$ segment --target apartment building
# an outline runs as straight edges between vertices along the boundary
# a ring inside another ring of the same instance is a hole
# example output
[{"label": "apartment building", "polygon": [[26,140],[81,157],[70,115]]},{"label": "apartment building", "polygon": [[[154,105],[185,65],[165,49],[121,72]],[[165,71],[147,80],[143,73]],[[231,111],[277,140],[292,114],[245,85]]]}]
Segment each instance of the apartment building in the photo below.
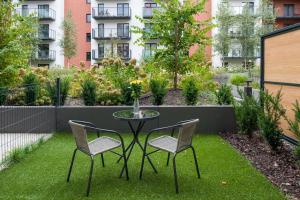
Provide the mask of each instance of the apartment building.
[{"label": "apartment building", "polygon": [[[244,63],[244,59],[242,56],[242,52],[243,50],[238,39],[240,36],[240,31],[238,27],[234,26],[231,26],[228,31],[228,35],[230,36],[230,40],[229,51],[227,55],[225,55],[224,60],[224,64],[225,66],[230,65],[243,65]],[[232,12],[232,16],[234,16],[242,14],[243,10],[247,8],[254,15],[259,5],[259,0],[229,0],[230,7]],[[212,47],[212,63],[213,67],[218,67],[222,66],[222,61],[221,57],[214,47]],[[221,1],[223,0],[213,0],[212,3],[212,16],[216,16],[218,11],[218,5],[223,2]],[[250,59],[256,61],[254,62],[259,62],[258,58],[259,56],[259,50],[254,48]],[[215,27],[212,31],[212,37],[214,37],[218,34],[220,27]]]},{"label": "apartment building", "polygon": [[300,1],[298,0],[273,0],[274,8],[276,15],[276,23],[278,28],[280,28],[291,25],[296,23],[300,23]]},{"label": "apartment building", "polygon": [[[64,2],[60,0],[27,0],[21,2],[16,12],[22,15],[26,15],[33,14],[37,16],[39,21],[39,26],[38,37],[40,41],[38,45],[38,49],[36,53],[32,59],[32,65],[39,66],[39,67],[48,66],[52,67],[64,65],[64,57],[61,53],[62,51],[59,45],[59,39],[63,36],[63,32],[60,27],[64,18]],[[20,3],[18,0],[15,0],[16,3]]]}]

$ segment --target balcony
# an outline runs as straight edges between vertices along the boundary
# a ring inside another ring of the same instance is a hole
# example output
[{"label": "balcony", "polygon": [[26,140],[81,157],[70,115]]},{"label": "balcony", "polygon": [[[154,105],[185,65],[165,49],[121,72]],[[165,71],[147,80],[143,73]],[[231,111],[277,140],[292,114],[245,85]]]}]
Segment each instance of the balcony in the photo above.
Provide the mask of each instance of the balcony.
[{"label": "balcony", "polygon": [[253,6],[230,6],[231,11],[232,15],[240,15],[247,11],[248,10],[250,14],[255,15],[257,11],[256,10],[257,8]]},{"label": "balcony", "polygon": [[[101,52],[98,50],[92,50],[92,58],[93,60],[97,60],[99,61],[109,56],[106,56],[110,54],[110,52],[105,51],[105,50]],[[127,61],[131,59],[131,51],[130,49],[128,53],[123,52],[119,53],[114,53],[110,56],[113,57],[119,57],[123,60]]]},{"label": "balcony", "polygon": [[[243,52],[242,48],[233,48],[231,49],[230,49],[228,54],[225,56],[224,57],[224,58],[231,59],[239,59],[244,58]],[[257,50],[252,51],[254,52],[249,52],[249,55],[246,57],[250,59],[251,58],[259,58],[259,51]]]},{"label": "balcony", "polygon": [[108,40],[115,39],[126,40],[130,40],[131,36],[131,34],[128,27],[128,30],[126,27],[125,29],[121,28],[122,29],[114,28],[106,28],[102,29],[93,29],[92,31],[92,35],[93,39],[100,40]]},{"label": "balcony", "polygon": [[31,8],[23,9],[19,8],[21,9],[16,9],[16,11],[19,15],[23,16],[27,16],[32,15],[38,17],[39,20],[50,20],[52,21],[56,19],[56,11],[50,8],[49,9]]},{"label": "balcony", "polygon": [[144,7],[143,10],[143,18],[152,18],[154,13],[154,10],[158,10],[161,8],[157,7]]},{"label": "balcony", "polygon": [[34,59],[34,60],[41,61],[55,61],[56,57],[56,51],[52,50],[37,50],[39,51],[35,54]]},{"label": "balcony", "polygon": [[110,7],[107,7],[103,8],[93,8],[92,11],[92,15],[94,19],[98,20],[102,20],[119,19],[130,19],[131,17],[131,9],[129,8],[124,8]]},{"label": "balcony", "polygon": [[50,40],[48,41],[54,41],[56,38],[56,32],[54,30],[50,29],[48,30],[40,30],[38,33],[38,38],[41,40],[46,41]]}]

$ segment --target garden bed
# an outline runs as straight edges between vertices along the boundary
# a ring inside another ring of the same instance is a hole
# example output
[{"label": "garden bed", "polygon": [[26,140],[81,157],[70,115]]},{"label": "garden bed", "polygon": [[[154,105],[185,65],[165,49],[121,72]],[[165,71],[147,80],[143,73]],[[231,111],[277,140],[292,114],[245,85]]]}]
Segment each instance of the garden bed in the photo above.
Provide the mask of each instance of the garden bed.
[{"label": "garden bed", "polygon": [[220,134],[225,139],[232,145],[240,151],[246,158],[250,160],[253,165],[259,170],[274,184],[293,199],[300,199],[300,167],[297,163],[296,159],[292,153],[293,147],[289,144],[285,142],[279,152],[273,152],[270,148],[258,134],[254,135],[250,140],[247,135],[233,134]]}]

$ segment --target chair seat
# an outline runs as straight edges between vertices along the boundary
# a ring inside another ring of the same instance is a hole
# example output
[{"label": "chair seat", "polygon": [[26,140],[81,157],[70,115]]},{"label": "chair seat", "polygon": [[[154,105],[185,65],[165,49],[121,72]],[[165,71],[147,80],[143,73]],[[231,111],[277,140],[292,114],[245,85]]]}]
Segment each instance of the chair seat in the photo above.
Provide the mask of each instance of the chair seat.
[{"label": "chair seat", "polygon": [[103,136],[104,137],[100,137],[88,143],[90,150],[91,154],[94,155],[108,151],[121,146],[121,142],[115,139],[109,137]]},{"label": "chair seat", "polygon": [[177,149],[177,144],[178,140],[175,138],[170,136],[164,135],[157,138],[153,139],[148,142],[149,145],[155,148],[163,150],[168,152],[175,153]]}]

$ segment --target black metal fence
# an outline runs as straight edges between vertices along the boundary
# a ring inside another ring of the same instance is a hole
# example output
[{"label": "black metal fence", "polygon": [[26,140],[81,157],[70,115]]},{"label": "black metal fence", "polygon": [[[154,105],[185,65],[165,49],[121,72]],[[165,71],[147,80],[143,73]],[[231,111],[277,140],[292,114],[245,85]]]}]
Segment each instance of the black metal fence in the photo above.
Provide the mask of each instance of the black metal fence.
[{"label": "black metal fence", "polygon": [[56,127],[55,106],[36,106],[39,96],[39,89],[40,85],[36,84],[30,84],[8,89],[6,88],[0,88],[0,159],[0,170],[2,166],[1,164],[18,149],[23,148],[41,140],[42,139],[48,139],[55,130]]}]

